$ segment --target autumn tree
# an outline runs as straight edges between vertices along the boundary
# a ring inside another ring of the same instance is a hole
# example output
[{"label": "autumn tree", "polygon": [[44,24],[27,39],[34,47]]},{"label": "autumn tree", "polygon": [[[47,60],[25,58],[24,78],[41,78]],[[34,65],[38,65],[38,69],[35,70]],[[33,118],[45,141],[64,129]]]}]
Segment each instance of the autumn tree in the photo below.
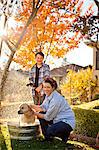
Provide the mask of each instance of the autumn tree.
[{"label": "autumn tree", "polygon": [[76,103],[78,103],[78,101],[81,103],[86,101],[87,103],[90,99],[93,91],[93,88],[94,90],[96,86],[96,82],[97,81],[93,80],[93,69],[89,67],[87,69],[83,69],[78,72],[76,72],[72,70],[68,70],[68,72],[66,76],[66,81],[65,79],[64,83],[61,83],[61,87],[60,88],[62,93],[66,98],[66,100],[67,98],[69,102],[73,104],[73,100],[76,100]]}]

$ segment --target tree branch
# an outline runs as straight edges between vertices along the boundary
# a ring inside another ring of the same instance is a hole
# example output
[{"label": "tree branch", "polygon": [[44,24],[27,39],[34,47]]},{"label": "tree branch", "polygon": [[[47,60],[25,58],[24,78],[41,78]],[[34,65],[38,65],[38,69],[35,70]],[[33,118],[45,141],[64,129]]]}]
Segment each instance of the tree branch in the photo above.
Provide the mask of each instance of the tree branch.
[{"label": "tree branch", "polygon": [[0,1],[3,5],[3,0],[0,0]]},{"label": "tree branch", "polygon": [[[46,62],[48,56],[50,51],[50,47],[51,47],[54,35],[55,31],[54,33],[55,30],[53,30],[53,32],[50,43],[49,48],[48,48],[46,57],[44,62]],[[57,21],[55,24],[57,24],[59,20],[59,17]],[[57,42],[58,42],[58,41],[57,40]]]},{"label": "tree branch", "polygon": [[1,55],[2,48],[3,42],[3,40],[1,38],[0,45],[0,57]]},{"label": "tree branch", "polygon": [[6,39],[5,42],[10,50],[13,51],[13,48],[12,47]]},{"label": "tree branch", "polygon": [[95,3],[98,9],[98,14],[97,14],[99,17],[99,2],[96,0],[94,0]]},{"label": "tree branch", "polygon": [[33,3],[32,12],[32,14],[35,8],[35,0],[33,0]]},{"label": "tree branch", "polygon": [[[36,4],[36,7],[38,10],[41,6],[43,4],[44,0],[42,0],[42,2],[40,3],[40,0],[38,0],[37,4]],[[45,1],[47,1],[45,0]]]}]

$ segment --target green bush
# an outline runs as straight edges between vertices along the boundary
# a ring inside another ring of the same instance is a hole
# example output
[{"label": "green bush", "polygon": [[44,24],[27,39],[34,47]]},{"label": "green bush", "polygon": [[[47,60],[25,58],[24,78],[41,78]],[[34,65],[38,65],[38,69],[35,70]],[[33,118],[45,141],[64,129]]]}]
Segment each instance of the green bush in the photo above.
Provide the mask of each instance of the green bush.
[{"label": "green bush", "polygon": [[92,109],[94,108],[98,106],[99,106],[99,102],[98,100],[96,101],[90,102],[86,104],[78,106],[73,107],[74,113],[75,111],[76,123],[76,127],[74,131],[78,134],[80,134],[92,137],[96,137],[96,136],[99,131],[99,110],[97,109]]},{"label": "green bush", "polygon": [[94,100],[95,100],[99,99],[99,94],[96,94],[94,98]]}]

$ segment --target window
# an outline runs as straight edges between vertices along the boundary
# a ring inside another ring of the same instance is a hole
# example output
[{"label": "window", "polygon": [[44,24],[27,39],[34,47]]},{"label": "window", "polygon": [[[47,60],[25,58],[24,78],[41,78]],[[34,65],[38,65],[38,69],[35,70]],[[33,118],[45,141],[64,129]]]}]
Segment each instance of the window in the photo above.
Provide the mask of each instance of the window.
[{"label": "window", "polygon": [[99,51],[97,51],[96,54],[96,70],[99,70]]}]

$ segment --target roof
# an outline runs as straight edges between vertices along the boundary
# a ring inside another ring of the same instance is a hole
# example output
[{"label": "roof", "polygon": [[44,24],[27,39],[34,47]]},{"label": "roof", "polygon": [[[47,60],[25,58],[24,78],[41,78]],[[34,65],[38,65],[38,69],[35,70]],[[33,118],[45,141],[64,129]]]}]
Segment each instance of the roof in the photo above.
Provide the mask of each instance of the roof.
[{"label": "roof", "polygon": [[51,72],[51,76],[54,77],[52,76],[57,77],[62,77],[66,75],[68,69],[71,69],[77,72],[78,70],[86,68],[75,64],[70,64],[68,65],[57,68],[52,69]]}]

